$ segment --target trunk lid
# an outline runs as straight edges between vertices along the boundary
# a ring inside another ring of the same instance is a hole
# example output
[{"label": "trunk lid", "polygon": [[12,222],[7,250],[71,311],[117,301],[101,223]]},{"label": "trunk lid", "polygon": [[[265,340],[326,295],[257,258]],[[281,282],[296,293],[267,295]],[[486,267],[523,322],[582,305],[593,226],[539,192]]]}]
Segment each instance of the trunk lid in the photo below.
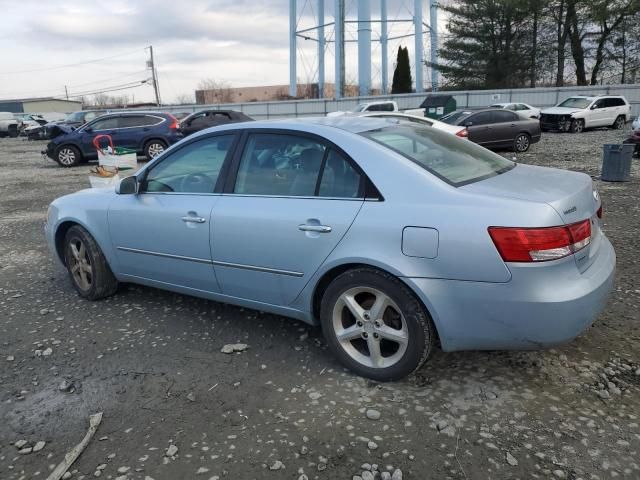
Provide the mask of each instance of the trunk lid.
[{"label": "trunk lid", "polygon": [[550,168],[518,164],[515,168],[502,174],[471,184],[461,187],[461,189],[472,193],[518,199],[548,204],[557,212],[561,220],[566,224],[570,224],[589,219],[591,223],[591,241],[589,245],[574,255],[578,268],[582,271],[586,270],[593,262],[600,246],[601,234],[599,220],[596,213],[600,205],[600,200],[594,192],[591,178],[586,174]]}]

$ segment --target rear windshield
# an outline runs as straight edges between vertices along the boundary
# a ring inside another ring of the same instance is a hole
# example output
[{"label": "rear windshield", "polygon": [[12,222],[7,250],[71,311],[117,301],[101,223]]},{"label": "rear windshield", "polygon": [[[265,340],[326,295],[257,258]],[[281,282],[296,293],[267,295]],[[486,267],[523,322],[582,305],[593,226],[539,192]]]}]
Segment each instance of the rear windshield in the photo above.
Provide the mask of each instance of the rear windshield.
[{"label": "rear windshield", "polygon": [[461,139],[451,134],[417,125],[404,124],[365,132],[362,135],[406,157],[453,186],[459,186],[471,183],[500,174],[514,168],[514,163],[496,154],[465,139]]},{"label": "rear windshield", "polygon": [[590,104],[592,100],[591,99],[575,97],[572,97],[565,100],[557,106],[562,107],[577,108],[582,109],[587,108]]},{"label": "rear windshield", "polygon": [[467,111],[457,111],[449,114],[439,119],[441,121],[451,125],[456,125],[458,121],[467,116],[471,114],[473,112]]}]

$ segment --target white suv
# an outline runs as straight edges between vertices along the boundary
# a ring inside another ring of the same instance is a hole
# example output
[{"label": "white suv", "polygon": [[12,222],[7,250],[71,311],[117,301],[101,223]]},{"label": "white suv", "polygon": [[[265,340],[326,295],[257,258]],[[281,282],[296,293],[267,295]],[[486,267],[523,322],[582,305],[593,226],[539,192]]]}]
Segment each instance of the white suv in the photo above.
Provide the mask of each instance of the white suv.
[{"label": "white suv", "polygon": [[554,107],[543,109],[540,118],[542,131],[554,130],[567,131],[578,133],[587,128],[602,127],[610,127],[620,129],[624,128],[631,116],[629,104],[623,96],[576,96],[570,97]]}]

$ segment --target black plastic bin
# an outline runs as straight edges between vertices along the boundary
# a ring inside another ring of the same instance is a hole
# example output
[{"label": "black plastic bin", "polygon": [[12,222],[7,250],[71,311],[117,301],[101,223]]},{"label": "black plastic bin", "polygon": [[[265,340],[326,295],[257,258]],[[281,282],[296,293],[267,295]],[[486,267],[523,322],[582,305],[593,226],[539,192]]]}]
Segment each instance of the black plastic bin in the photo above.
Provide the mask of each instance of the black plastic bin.
[{"label": "black plastic bin", "polygon": [[601,180],[613,182],[621,182],[630,180],[630,175],[631,165],[634,149],[634,145],[630,144],[605,144],[603,147],[603,159],[601,175]]}]

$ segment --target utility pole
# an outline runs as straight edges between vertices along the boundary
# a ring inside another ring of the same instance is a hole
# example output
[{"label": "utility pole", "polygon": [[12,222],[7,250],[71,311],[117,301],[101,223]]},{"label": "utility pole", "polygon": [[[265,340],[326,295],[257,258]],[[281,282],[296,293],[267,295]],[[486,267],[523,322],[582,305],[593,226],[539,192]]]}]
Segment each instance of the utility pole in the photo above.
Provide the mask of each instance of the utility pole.
[{"label": "utility pole", "polygon": [[345,37],[344,33],[345,17],[345,0],[335,0],[335,55],[335,98],[342,98],[344,95],[345,73],[345,52],[344,43]]},{"label": "utility pole", "polygon": [[153,86],[154,88],[156,103],[159,107],[161,104],[157,74],[154,61],[153,51],[153,47],[149,46],[150,55],[149,66],[150,70],[151,68]]}]

